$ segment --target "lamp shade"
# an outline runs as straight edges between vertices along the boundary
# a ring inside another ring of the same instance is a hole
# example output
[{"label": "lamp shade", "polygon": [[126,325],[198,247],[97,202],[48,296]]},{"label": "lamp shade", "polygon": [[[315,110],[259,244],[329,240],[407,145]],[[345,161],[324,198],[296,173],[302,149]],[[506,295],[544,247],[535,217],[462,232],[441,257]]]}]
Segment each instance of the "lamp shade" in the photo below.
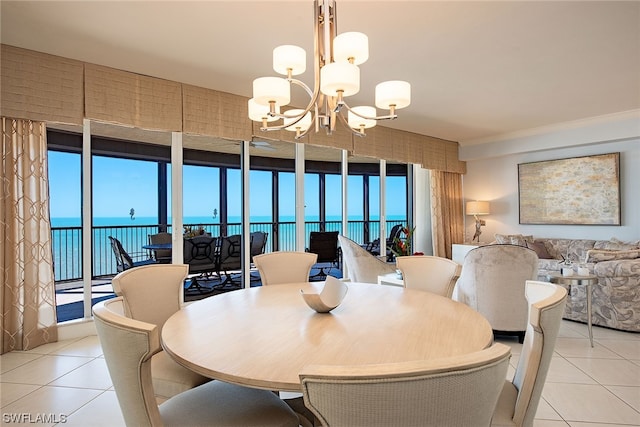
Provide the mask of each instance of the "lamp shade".
[{"label": "lamp shade", "polygon": [[375,106],[381,109],[390,109],[390,106],[394,105],[396,110],[410,105],[411,99],[411,87],[408,82],[395,80],[396,81],[387,81],[378,84],[375,89]]},{"label": "lamp shade", "polygon": [[[311,117],[311,113],[307,112],[303,118],[298,122],[294,125],[284,128],[289,131],[295,131],[299,130],[302,132],[306,131],[310,126],[312,122]],[[290,118],[284,117],[284,124],[287,125],[292,123],[296,120],[298,116],[302,114],[305,111],[302,109],[292,109],[285,112],[284,114],[288,116],[296,116]]]},{"label": "lamp shade", "polygon": [[487,201],[470,201],[466,203],[466,215],[486,215],[490,213],[490,203]]},{"label": "lamp shade", "polygon": [[286,79],[277,77],[262,77],[254,80],[253,83],[253,98],[255,102],[261,105],[269,105],[270,102],[274,102],[281,107],[290,103],[290,84]]},{"label": "lamp shade", "polygon": [[[268,114],[270,110],[270,106],[261,105],[255,102],[256,101],[252,98],[248,100],[248,115],[251,120],[261,122],[265,120],[268,122],[272,122],[278,120],[278,117],[271,116]],[[279,114],[280,110],[280,106],[276,104],[276,110],[275,112]]]},{"label": "lamp shade", "polygon": [[337,96],[339,91],[343,91],[343,96],[355,95],[359,91],[360,83],[360,70],[356,65],[345,62],[334,62],[321,67],[321,89],[322,93],[328,96]]},{"label": "lamp shade", "polygon": [[358,32],[345,32],[335,37],[333,41],[333,56],[335,62],[345,61],[349,62],[350,59],[353,59],[352,64],[359,65],[367,61],[369,55],[368,38],[365,34]]},{"label": "lamp shade", "polygon": [[372,119],[367,119],[357,116],[354,112],[363,116],[368,117],[376,117],[376,111],[374,107],[366,106],[358,106],[352,108],[348,113],[348,123],[350,128],[359,130],[374,127],[376,124],[376,120]]},{"label": "lamp shade", "polygon": [[273,51],[273,68],[278,74],[288,75],[288,69],[291,69],[291,75],[298,75],[304,73],[306,69],[306,51],[300,47],[293,45],[282,45],[277,47]]}]

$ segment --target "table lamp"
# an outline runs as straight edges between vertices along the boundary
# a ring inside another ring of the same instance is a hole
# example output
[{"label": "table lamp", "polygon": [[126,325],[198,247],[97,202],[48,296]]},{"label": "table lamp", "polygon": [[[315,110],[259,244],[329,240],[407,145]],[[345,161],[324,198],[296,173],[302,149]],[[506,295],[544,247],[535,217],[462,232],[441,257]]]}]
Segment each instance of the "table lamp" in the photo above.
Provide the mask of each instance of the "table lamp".
[{"label": "table lamp", "polygon": [[479,239],[481,232],[481,227],[487,224],[486,223],[485,220],[478,219],[478,215],[488,215],[490,212],[490,205],[488,201],[470,201],[466,203],[466,215],[474,215],[476,229],[472,241],[477,240],[479,244]]}]

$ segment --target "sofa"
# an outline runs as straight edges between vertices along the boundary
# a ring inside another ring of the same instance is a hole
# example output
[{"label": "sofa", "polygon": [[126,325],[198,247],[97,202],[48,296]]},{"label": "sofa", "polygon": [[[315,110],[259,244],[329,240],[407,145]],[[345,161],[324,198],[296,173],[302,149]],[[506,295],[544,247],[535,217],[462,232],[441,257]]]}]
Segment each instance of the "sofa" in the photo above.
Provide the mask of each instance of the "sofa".
[{"label": "sofa", "polygon": [[[570,260],[574,269],[579,266],[588,268],[590,274],[597,276],[599,285],[593,286],[592,297],[592,323],[597,325],[625,331],[640,332],[640,241],[625,242],[615,239],[607,240],[536,238],[524,235],[505,235],[495,234],[495,243],[514,244],[527,247],[536,251],[538,258],[538,280],[547,281],[549,272],[559,273],[566,259]],[[564,318],[571,320],[587,323],[586,304],[586,287],[573,286],[569,293],[565,310]]]}]

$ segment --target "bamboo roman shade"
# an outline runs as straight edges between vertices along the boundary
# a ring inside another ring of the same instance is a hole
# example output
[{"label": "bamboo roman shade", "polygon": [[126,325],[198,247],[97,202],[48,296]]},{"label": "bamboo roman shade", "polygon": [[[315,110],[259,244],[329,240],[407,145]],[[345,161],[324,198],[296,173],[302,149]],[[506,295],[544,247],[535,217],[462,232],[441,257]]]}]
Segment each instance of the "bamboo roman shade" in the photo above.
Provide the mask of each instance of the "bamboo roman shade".
[{"label": "bamboo roman shade", "polygon": [[0,116],[39,121],[59,122],[78,125],[82,123],[84,115],[83,108],[83,66],[82,62],[14,47],[2,44],[0,53],[1,67]]},{"label": "bamboo roman shade", "polygon": [[[234,140],[266,139],[295,142],[295,132],[279,131],[265,133],[260,131],[260,124],[252,122],[248,117],[246,97],[119,70],[99,65],[81,62],[6,45],[2,45],[2,92],[0,116],[81,125],[84,118],[102,122],[108,122],[148,130],[175,131]],[[379,126],[369,129],[366,137],[360,139],[338,125],[336,131],[330,136],[312,131],[299,141],[316,146],[344,149],[356,155],[406,163],[421,164],[424,168],[462,174],[466,172],[466,163],[458,160],[458,143],[418,134]]]},{"label": "bamboo roman shade", "polygon": [[201,135],[205,135],[237,140],[250,140],[252,132],[251,120],[247,116],[247,98],[223,92],[183,84],[183,132]]},{"label": "bamboo roman shade", "polygon": [[182,131],[182,85],[179,83],[136,74],[101,66],[85,63],[85,118],[123,124],[146,129],[173,131]]}]

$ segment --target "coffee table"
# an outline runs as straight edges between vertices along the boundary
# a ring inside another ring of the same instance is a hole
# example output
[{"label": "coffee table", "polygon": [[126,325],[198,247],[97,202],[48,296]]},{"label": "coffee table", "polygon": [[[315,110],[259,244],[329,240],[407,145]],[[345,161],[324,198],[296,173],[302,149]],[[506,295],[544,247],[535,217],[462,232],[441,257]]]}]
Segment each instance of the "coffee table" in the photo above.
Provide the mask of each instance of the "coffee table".
[{"label": "coffee table", "polygon": [[559,284],[567,286],[586,286],[587,304],[587,308],[588,330],[591,347],[594,347],[593,341],[592,324],[592,289],[593,285],[598,283],[598,278],[594,275],[579,275],[565,276],[559,273],[550,273],[548,276],[548,281],[555,284]]}]

